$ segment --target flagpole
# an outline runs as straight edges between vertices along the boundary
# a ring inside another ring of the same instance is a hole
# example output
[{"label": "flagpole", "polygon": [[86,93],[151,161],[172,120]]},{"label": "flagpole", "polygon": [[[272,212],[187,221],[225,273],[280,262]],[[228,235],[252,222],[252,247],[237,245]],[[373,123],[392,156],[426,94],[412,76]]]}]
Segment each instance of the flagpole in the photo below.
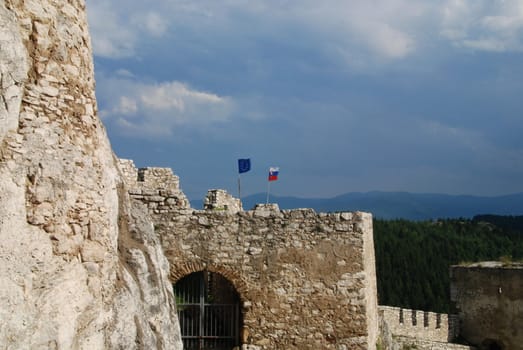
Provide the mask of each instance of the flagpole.
[{"label": "flagpole", "polygon": [[266,200],[266,204],[270,203],[269,202],[270,185],[270,181],[268,181],[267,196]]},{"label": "flagpole", "polygon": [[241,177],[239,173],[238,175],[238,196],[241,204]]}]

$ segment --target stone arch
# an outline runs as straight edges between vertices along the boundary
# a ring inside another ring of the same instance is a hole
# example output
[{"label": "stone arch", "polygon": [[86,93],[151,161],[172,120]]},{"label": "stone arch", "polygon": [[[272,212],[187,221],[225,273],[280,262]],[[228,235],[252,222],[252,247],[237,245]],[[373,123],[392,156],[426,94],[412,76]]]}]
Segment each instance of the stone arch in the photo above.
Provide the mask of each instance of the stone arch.
[{"label": "stone arch", "polygon": [[[247,287],[241,278],[239,274],[224,267],[193,262],[177,265],[177,270],[171,270],[170,278],[176,297],[178,307],[178,299],[185,300],[188,295],[190,300],[194,300],[194,293],[185,294],[188,279],[189,286],[194,286],[194,281],[199,279],[205,285],[215,285],[217,289],[210,287],[209,292],[205,292],[213,301],[206,302],[207,296],[200,295],[200,312],[195,313],[201,316],[195,316],[194,309],[187,309],[195,307],[194,301],[182,302],[178,311],[182,333],[182,340],[188,349],[199,348],[203,345],[213,349],[229,349],[231,345],[236,345],[234,349],[247,342],[249,333],[245,327],[245,318],[250,308],[250,303],[246,303]],[[185,328],[183,324],[194,324],[194,317],[199,317],[201,330],[196,332],[203,343],[196,345],[194,337],[198,337],[191,329],[195,328],[191,326]],[[229,343],[230,340],[224,340],[225,344],[220,342],[224,335],[235,338],[238,342],[234,344]],[[220,316],[216,316],[212,310],[214,305],[218,305]],[[230,329],[233,333],[220,334],[220,329]],[[209,335],[213,335],[206,340],[200,335]],[[180,288],[181,294],[177,294],[177,287]],[[229,315],[224,320],[223,315]],[[185,322],[188,316],[189,321]],[[218,281],[216,285],[213,281]],[[210,324],[210,328],[205,327]],[[211,319],[216,321],[209,321]]]},{"label": "stone arch", "polygon": [[[207,271],[220,274],[221,275],[231,282],[239,295],[242,305],[242,309],[246,309],[246,302],[250,301],[249,294],[249,288],[239,273],[228,268],[221,266],[195,261],[189,261],[187,262],[179,263],[174,266],[171,263],[170,270],[170,281],[174,284],[182,278],[192,273],[203,271]],[[243,310],[244,312],[248,310]]]}]

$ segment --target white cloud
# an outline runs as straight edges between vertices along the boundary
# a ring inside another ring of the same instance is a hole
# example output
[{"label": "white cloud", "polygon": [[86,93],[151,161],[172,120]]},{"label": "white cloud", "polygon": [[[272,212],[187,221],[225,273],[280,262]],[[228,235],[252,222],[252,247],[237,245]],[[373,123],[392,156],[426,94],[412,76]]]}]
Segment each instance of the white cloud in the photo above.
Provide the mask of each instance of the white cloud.
[{"label": "white cloud", "polygon": [[137,48],[152,37],[163,37],[171,27],[184,30],[184,35],[196,34],[200,39],[215,36],[241,46],[248,39],[262,37],[266,40],[279,40],[283,37],[305,33],[310,34],[310,46],[330,54],[340,52],[362,62],[375,59],[381,62],[406,58],[422,49],[425,43],[433,41],[439,35],[458,47],[487,51],[523,51],[523,0],[446,0],[439,2],[428,0],[411,1],[407,0],[355,0],[348,2],[344,0],[290,0],[282,2],[263,0],[254,2],[245,0],[204,0],[196,2],[189,0],[160,0],[153,2],[127,1],[124,7],[115,1],[90,0],[87,5],[95,55],[113,58],[130,57],[138,52]]},{"label": "white cloud", "polygon": [[414,39],[407,34],[399,30],[388,25],[386,25],[379,23],[381,24],[376,24],[375,28],[371,31],[367,32],[370,47],[377,53],[382,55],[387,58],[401,58],[407,56],[414,48]]},{"label": "white cloud", "polygon": [[115,73],[116,75],[124,78],[133,78],[135,77],[133,73],[128,70],[124,69],[118,69]]},{"label": "white cloud", "polygon": [[90,1],[87,7],[89,23],[94,54],[104,57],[119,58],[131,56],[134,52],[134,48],[137,41],[136,35],[133,31],[131,26],[127,24],[111,6],[110,2],[96,1]]},{"label": "white cloud", "polygon": [[115,59],[130,57],[136,54],[136,49],[143,41],[148,40],[148,36],[160,37],[166,33],[168,29],[168,22],[165,17],[160,14],[161,8],[161,2],[157,2],[158,11],[149,10],[151,3],[137,2],[130,1],[123,5],[114,1],[90,0],[87,5],[87,11],[94,52],[97,56]]},{"label": "white cloud", "polygon": [[144,14],[136,14],[133,21],[135,23],[142,28],[148,33],[153,36],[158,37],[162,36],[166,32],[168,28],[168,23],[166,19],[162,17],[159,13],[155,12],[148,12]]},{"label": "white cloud", "polygon": [[99,98],[102,102],[103,108],[100,113],[107,122],[114,121],[121,131],[135,136],[150,137],[161,137],[176,134],[177,127],[196,128],[204,130],[218,123],[225,123],[231,121],[234,104],[231,98],[207,92],[195,90],[183,83],[175,81],[149,84],[122,77],[102,77],[99,81]]},{"label": "white cloud", "polygon": [[294,0],[276,8],[266,7],[267,16],[278,16],[282,21],[297,24],[319,35],[318,44],[325,43],[338,47],[343,51],[363,50],[374,57],[388,59],[397,59],[405,57],[411,53],[417,44],[415,36],[417,23],[427,12],[428,8],[423,1],[414,2],[402,0],[381,0],[377,1],[359,0],[348,2],[340,0],[323,1],[307,0]]},{"label": "white cloud", "polygon": [[117,114],[125,115],[129,115],[136,114],[138,110],[138,105],[136,101],[126,96],[121,96],[119,100],[119,103],[114,107],[113,112]]},{"label": "white cloud", "polygon": [[523,50],[523,3],[519,0],[448,0],[442,11],[442,22],[440,31],[443,37],[447,38],[456,46],[482,51],[506,52]]}]

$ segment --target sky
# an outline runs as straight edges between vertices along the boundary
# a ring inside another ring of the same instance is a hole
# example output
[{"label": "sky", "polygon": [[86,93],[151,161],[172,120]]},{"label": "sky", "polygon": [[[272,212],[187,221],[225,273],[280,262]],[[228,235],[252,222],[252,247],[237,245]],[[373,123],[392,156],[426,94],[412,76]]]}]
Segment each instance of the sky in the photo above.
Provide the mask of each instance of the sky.
[{"label": "sky", "polygon": [[347,192],[386,191],[483,195],[492,196],[523,191],[523,0],[256,0],[125,0],[86,0],[94,57],[98,111],[117,157],[133,159],[137,166],[170,167],[180,177],[181,187],[190,199],[202,199],[208,189],[222,188],[237,196],[237,158],[251,158],[252,171],[241,175],[242,196],[267,191],[269,166],[280,166],[279,180],[270,184],[271,195],[306,197],[331,197]]}]

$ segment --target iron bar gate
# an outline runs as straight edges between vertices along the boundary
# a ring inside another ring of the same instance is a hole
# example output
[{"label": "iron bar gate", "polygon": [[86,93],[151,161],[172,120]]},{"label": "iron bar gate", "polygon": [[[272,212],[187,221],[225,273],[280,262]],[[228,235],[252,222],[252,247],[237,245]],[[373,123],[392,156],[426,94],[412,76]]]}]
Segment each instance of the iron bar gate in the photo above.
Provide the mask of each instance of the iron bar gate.
[{"label": "iron bar gate", "polygon": [[239,296],[230,282],[221,275],[206,271],[193,273],[183,278],[175,284],[174,288],[183,343],[185,350],[231,350],[235,347],[240,345],[239,332],[241,320]]}]

